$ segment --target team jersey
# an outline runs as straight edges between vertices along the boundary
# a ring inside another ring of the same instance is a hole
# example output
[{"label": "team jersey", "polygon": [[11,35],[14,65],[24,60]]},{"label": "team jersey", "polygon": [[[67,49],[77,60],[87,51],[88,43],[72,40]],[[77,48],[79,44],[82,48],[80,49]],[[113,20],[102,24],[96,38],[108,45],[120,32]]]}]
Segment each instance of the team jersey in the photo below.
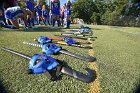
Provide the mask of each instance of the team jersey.
[{"label": "team jersey", "polygon": [[27,0],[26,4],[26,8],[33,12],[34,10],[34,3],[33,5],[32,0]]},{"label": "team jersey", "polygon": [[48,16],[48,12],[45,8],[45,10],[42,10],[42,13],[43,17],[47,17]]},{"label": "team jersey", "polygon": [[66,8],[69,9],[70,9],[71,5],[71,2],[67,2],[66,4]]},{"label": "team jersey", "polygon": [[14,6],[16,7],[11,7],[6,9],[5,14],[5,18],[7,19],[16,20],[17,17],[24,14],[23,13],[23,12],[19,6]]},{"label": "team jersey", "polygon": [[72,2],[67,2],[66,4],[66,8],[64,13],[66,18],[67,15],[71,15],[71,9],[70,11],[71,3]]},{"label": "team jersey", "polygon": [[52,2],[51,5],[52,14],[60,15],[60,2]]},{"label": "team jersey", "polygon": [[39,16],[43,15],[42,14],[41,7],[39,4],[36,8],[37,14]]},{"label": "team jersey", "polygon": [[64,12],[64,16],[66,17],[67,15],[71,15],[71,10],[66,8]]}]

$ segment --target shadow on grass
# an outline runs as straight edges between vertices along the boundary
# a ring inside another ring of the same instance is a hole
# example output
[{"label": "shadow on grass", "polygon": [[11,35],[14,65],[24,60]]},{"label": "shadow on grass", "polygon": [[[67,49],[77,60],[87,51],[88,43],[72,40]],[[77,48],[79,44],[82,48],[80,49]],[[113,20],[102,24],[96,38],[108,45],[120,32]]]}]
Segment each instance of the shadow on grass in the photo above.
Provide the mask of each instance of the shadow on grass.
[{"label": "shadow on grass", "polygon": [[[83,76],[81,73],[81,72],[78,72],[78,71],[73,69],[72,67],[68,66],[68,64],[65,61],[57,60],[61,66],[62,65],[63,68],[63,66],[66,67],[67,70],[66,71],[67,74],[60,74],[59,78],[57,79],[57,81],[62,80],[63,75],[68,75],[69,76],[70,75],[70,77],[74,78],[76,73],[76,78],[75,79],[78,79],[77,77],[83,78],[83,80],[85,80],[86,81],[87,79],[91,79],[89,80],[90,82],[94,82],[97,77],[96,71],[94,69],[92,74],[93,74],[93,77],[90,76],[85,74],[86,76]],[[72,69],[71,71],[70,69]],[[71,76],[72,74],[73,76]],[[68,75],[68,74],[70,74]],[[68,69],[67,69],[68,68]],[[91,73],[90,74],[91,74]],[[90,77],[90,78],[89,78]]]},{"label": "shadow on grass", "polygon": [[140,83],[134,92],[135,93],[140,93]]},{"label": "shadow on grass", "polygon": [[9,93],[5,90],[7,89],[3,86],[1,79],[0,82],[0,93]]},{"label": "shadow on grass", "polygon": [[6,32],[65,32],[61,30],[64,28],[55,28],[53,29],[49,27],[38,27],[40,28],[28,29],[28,30],[23,28],[17,29],[4,29],[6,28],[2,29],[1,30],[1,31]]}]

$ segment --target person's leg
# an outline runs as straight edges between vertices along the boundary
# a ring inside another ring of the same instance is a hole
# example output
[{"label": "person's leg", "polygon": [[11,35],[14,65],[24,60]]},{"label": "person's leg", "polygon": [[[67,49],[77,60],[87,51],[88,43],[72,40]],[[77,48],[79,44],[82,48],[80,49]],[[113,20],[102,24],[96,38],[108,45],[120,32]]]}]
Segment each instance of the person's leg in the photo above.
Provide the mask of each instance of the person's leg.
[{"label": "person's leg", "polygon": [[71,24],[70,19],[70,15],[68,15],[67,18],[67,28],[70,28],[70,22]]},{"label": "person's leg", "polygon": [[38,16],[38,23],[40,27],[40,16]]},{"label": "person's leg", "polygon": [[68,14],[66,17],[66,28],[70,28],[70,16]]},{"label": "person's leg", "polygon": [[31,15],[27,15],[28,25],[30,28],[31,26],[31,21],[30,18],[31,20]]},{"label": "person's leg", "polygon": [[57,15],[57,22],[59,28],[60,26],[60,17],[61,16]]},{"label": "person's leg", "polygon": [[62,15],[61,20],[61,25],[63,28],[64,22],[64,17]]},{"label": "person's leg", "polygon": [[16,27],[12,25],[6,25],[2,22],[0,20],[0,27],[8,28],[12,29],[16,29]]},{"label": "person's leg", "polygon": [[34,12],[32,12],[31,19],[32,26],[34,26]]},{"label": "person's leg", "polygon": [[43,20],[44,25],[46,25],[46,18],[41,16],[42,22]]},{"label": "person's leg", "polygon": [[40,16],[40,18],[43,22],[45,26],[46,25],[45,18],[45,17]]},{"label": "person's leg", "polygon": [[5,25],[7,25],[6,20],[4,16],[0,16],[0,20],[4,22]]},{"label": "person's leg", "polygon": [[9,20],[13,26],[14,26],[18,29],[19,29],[19,25],[17,19],[15,20]]},{"label": "person's leg", "polygon": [[56,26],[55,25],[56,15],[54,13],[52,16],[52,27]]}]

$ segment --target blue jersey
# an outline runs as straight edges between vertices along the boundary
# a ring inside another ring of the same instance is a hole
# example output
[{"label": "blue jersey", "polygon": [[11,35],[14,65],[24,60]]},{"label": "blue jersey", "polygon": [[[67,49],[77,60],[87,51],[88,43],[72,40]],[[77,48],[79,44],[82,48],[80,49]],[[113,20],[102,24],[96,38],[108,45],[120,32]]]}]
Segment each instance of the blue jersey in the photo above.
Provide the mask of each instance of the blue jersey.
[{"label": "blue jersey", "polygon": [[66,4],[66,8],[69,9],[70,9],[71,5],[71,2],[67,2]]},{"label": "blue jersey", "polygon": [[42,16],[41,6],[39,4],[36,8],[36,12],[37,16]]},{"label": "blue jersey", "polygon": [[16,7],[11,7],[6,9],[5,14],[5,18],[7,19],[16,20],[17,17],[24,14],[23,13],[23,12],[19,6],[14,6]]},{"label": "blue jersey", "polygon": [[51,5],[52,14],[60,15],[60,2],[52,2]]},{"label": "blue jersey", "polygon": [[64,12],[64,17],[68,16],[66,15],[71,15],[71,10],[66,8]]},{"label": "blue jersey", "polygon": [[34,5],[31,0],[29,0],[26,2],[26,6],[28,10],[29,9],[32,13],[34,10]]},{"label": "blue jersey", "polygon": [[71,3],[72,2],[67,2],[66,4],[66,8],[64,12],[65,18],[67,15],[71,15],[71,9],[70,11]]},{"label": "blue jersey", "polygon": [[42,13],[43,17],[47,17],[48,16],[48,12],[45,8],[45,10],[42,10]]}]

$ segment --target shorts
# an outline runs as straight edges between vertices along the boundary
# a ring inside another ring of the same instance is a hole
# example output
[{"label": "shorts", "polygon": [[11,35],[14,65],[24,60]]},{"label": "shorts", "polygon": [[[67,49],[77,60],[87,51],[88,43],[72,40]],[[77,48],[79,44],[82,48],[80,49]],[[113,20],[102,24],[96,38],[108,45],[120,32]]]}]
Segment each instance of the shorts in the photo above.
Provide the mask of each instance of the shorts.
[{"label": "shorts", "polygon": [[71,10],[70,9],[66,9],[65,11],[65,15],[71,15]]},{"label": "shorts", "polygon": [[29,10],[31,9],[26,8],[26,10],[32,13],[35,11],[33,10]]},{"label": "shorts", "polygon": [[17,11],[13,13],[8,10],[6,10],[5,13],[5,18],[7,19],[16,20],[17,17],[21,15],[23,15],[23,14],[22,10],[17,10]]},{"label": "shorts", "polygon": [[60,11],[58,10],[52,10],[52,15],[60,15]]},{"label": "shorts", "polygon": [[37,17],[38,16],[42,16],[42,12],[36,12]]}]

